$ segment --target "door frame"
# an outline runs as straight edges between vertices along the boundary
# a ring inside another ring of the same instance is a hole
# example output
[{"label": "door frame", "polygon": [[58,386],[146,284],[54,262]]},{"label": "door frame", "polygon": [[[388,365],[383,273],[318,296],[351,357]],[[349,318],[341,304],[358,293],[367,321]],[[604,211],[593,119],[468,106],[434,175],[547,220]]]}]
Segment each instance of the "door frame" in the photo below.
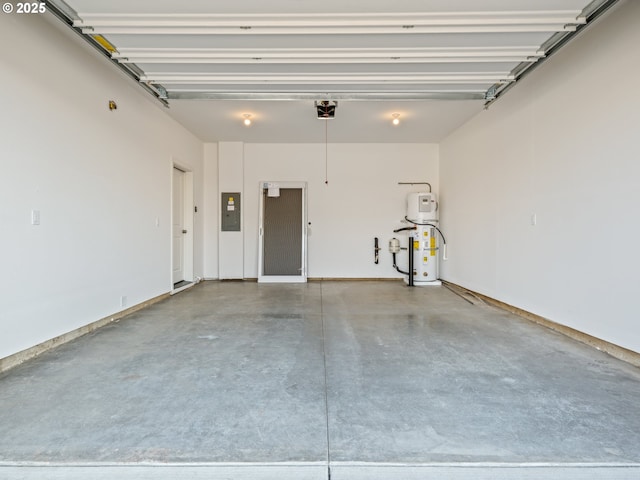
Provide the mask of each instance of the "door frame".
[{"label": "door frame", "polygon": [[[258,237],[258,283],[306,283],[308,272],[307,245],[307,182],[281,181],[261,181],[259,184],[259,214]],[[264,216],[264,197],[263,192],[267,185],[278,188],[289,189],[302,189],[302,219],[301,223],[302,251],[302,256],[301,275],[264,275],[264,264],[263,260],[264,252],[264,238],[263,234]]]},{"label": "door frame", "polygon": [[[195,204],[194,197],[194,178],[192,169],[172,158],[170,174],[171,182],[171,191],[170,226],[169,230],[170,238],[170,261],[169,276],[171,288],[171,294],[177,293],[185,289],[195,285],[194,268],[194,208]],[[183,222],[184,228],[188,232],[184,234],[183,243],[183,263],[184,281],[191,283],[178,288],[174,288],[173,277],[173,201],[174,191],[173,172],[174,168],[183,172]]]}]

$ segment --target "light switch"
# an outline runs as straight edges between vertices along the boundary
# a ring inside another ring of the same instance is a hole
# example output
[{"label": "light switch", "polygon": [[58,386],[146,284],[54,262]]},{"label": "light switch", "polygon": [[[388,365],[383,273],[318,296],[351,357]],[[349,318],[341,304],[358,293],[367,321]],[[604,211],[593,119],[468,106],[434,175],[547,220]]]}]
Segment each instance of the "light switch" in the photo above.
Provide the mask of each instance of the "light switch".
[{"label": "light switch", "polygon": [[32,210],[31,213],[31,224],[34,225],[40,225],[40,211],[38,210]]}]

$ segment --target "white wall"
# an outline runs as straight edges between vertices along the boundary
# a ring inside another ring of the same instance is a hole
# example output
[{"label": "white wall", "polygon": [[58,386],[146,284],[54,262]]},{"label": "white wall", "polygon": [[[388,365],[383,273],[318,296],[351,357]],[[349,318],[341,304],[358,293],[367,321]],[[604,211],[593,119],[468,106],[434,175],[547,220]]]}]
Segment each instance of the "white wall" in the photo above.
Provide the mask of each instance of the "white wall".
[{"label": "white wall", "polygon": [[[402,276],[392,268],[392,260],[387,248],[388,240],[395,235],[393,229],[403,225],[399,223],[406,212],[406,192],[419,191],[419,187],[398,186],[399,181],[430,181],[436,193],[438,188],[438,146],[433,144],[328,144],[328,184],[325,184],[325,144],[244,144],[244,278],[257,278],[259,203],[259,181],[300,181],[308,183],[308,220],[311,224],[308,240],[308,277],[313,278],[390,278]],[[374,265],[373,246],[376,235],[381,241],[380,263]]]},{"label": "white wall", "polygon": [[[635,50],[640,43],[640,2],[627,1],[600,20],[493,105],[444,140],[441,146],[441,219],[449,244],[449,259],[444,265],[443,278],[629,349],[640,351],[640,325],[637,308],[640,225],[637,220],[640,201],[640,91],[638,87],[640,57]],[[537,215],[537,226],[530,225],[532,214]]]},{"label": "white wall", "polygon": [[[0,359],[124,309],[120,297],[125,296],[129,307],[171,290],[171,177],[173,160],[193,171],[195,179],[195,205],[203,206],[202,175],[203,144],[166,115],[165,109],[56,20],[46,20],[40,15],[0,15],[0,42],[7,47],[0,50],[0,143],[1,147],[0,208],[2,271],[0,278]],[[200,214],[195,215],[195,275],[202,276],[203,224]],[[41,226],[31,226],[31,209],[41,210]],[[107,106],[110,99],[117,101],[118,109],[110,112]]]},{"label": "white wall", "polygon": [[[244,217],[245,201],[243,192],[244,176],[244,144],[240,142],[219,142],[218,147],[218,201],[220,206],[221,198],[221,193],[240,193],[240,199],[234,200],[240,204],[233,207],[240,207],[241,219],[240,231],[219,231],[218,239],[219,279],[244,279]],[[222,211],[218,211],[219,226],[222,222]]]},{"label": "white wall", "polygon": [[203,202],[202,208],[204,223],[204,263],[203,270],[205,279],[219,279],[219,273],[218,247],[219,211],[218,174],[218,144],[208,143],[204,145],[204,175],[202,184],[203,190]]}]

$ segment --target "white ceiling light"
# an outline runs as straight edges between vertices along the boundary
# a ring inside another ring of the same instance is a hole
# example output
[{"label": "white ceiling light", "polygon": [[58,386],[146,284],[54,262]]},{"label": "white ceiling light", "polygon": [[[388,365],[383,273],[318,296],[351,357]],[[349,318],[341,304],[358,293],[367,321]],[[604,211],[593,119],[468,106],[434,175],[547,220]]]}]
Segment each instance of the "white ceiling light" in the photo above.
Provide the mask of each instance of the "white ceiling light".
[{"label": "white ceiling light", "polygon": [[245,126],[249,126],[252,124],[252,120],[251,119],[252,115],[248,113],[243,114],[243,116],[244,119],[243,122]]},{"label": "white ceiling light", "polygon": [[398,113],[393,113],[392,115],[393,119],[392,122],[394,126],[395,126],[399,125],[400,121],[399,118],[400,114]]}]

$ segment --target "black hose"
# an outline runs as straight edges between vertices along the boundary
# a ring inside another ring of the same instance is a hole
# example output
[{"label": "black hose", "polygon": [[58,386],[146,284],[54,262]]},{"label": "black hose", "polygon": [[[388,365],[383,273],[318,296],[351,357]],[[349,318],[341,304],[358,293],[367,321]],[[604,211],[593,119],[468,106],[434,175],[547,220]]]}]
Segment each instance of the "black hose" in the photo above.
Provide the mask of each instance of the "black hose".
[{"label": "black hose", "polygon": [[414,226],[412,227],[405,227],[394,230],[394,233],[397,233],[403,231],[412,230],[416,230],[416,227]]},{"label": "black hose", "polygon": [[393,267],[400,273],[405,275],[409,275],[409,273],[402,270],[397,266],[396,261],[396,253],[392,253],[393,261]]}]

